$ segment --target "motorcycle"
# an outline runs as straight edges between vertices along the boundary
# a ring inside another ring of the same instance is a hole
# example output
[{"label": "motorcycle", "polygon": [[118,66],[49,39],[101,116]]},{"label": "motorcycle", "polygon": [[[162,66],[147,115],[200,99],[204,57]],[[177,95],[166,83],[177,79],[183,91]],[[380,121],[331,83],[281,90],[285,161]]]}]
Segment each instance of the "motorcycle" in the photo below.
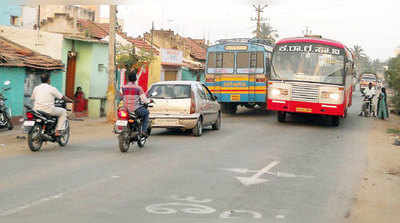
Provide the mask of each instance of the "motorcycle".
[{"label": "motorcycle", "polygon": [[3,87],[0,91],[0,129],[3,128],[8,128],[6,129],[11,130],[13,129],[13,125],[11,119],[11,113],[10,109],[8,109],[5,103],[6,99],[7,100],[4,96],[4,93],[12,88],[8,87],[7,86],[12,82],[8,81],[5,81],[4,84],[6,87]]},{"label": "motorcycle", "polygon": [[[56,136],[56,128],[58,117],[49,114],[45,112],[34,110],[31,106],[25,105],[25,109],[27,107],[26,118],[23,125],[24,127],[24,132],[28,134],[28,145],[31,151],[36,152],[40,150],[44,142],[49,142],[58,143],[61,147],[65,147],[68,144],[70,136],[70,123],[68,119],[66,120],[65,125],[65,130],[61,132],[61,136]],[[55,106],[58,107],[63,108],[68,111],[65,100],[55,99]]]},{"label": "motorcycle", "polygon": [[373,109],[372,108],[372,98],[371,98],[367,96],[363,95],[363,99],[362,103],[363,101],[362,108],[362,113],[364,116],[365,117],[369,117],[373,114],[371,114]]},{"label": "motorcycle", "polygon": [[[118,119],[115,124],[114,129],[114,133],[118,135],[119,150],[123,153],[128,152],[130,145],[136,142],[139,147],[142,148],[144,147],[148,139],[148,137],[151,133],[151,122],[147,130],[148,136],[144,136],[141,134],[142,130],[142,124],[143,120],[134,113],[130,112],[126,109],[122,107],[118,109]],[[146,108],[154,106],[151,104],[144,104],[143,106]]]}]

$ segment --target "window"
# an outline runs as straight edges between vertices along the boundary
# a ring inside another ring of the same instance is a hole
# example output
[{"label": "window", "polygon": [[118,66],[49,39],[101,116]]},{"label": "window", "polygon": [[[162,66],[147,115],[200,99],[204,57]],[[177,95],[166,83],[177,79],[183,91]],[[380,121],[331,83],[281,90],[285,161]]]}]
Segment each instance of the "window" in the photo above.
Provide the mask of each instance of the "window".
[{"label": "window", "polygon": [[200,91],[204,92],[205,95],[207,100],[212,100],[212,97],[210,93],[206,87],[202,85],[201,84],[201,88],[202,90]]},{"label": "window", "polygon": [[216,68],[216,53],[209,53],[208,56],[208,65],[207,63],[208,68]]},{"label": "window", "polygon": [[245,68],[249,68],[249,53],[247,52],[241,52],[237,54],[237,67],[238,69]]},{"label": "window", "polygon": [[234,68],[234,53],[223,53],[223,68]]},{"label": "window", "polygon": [[20,24],[20,18],[17,16],[10,16],[10,24],[13,26],[19,26]]}]

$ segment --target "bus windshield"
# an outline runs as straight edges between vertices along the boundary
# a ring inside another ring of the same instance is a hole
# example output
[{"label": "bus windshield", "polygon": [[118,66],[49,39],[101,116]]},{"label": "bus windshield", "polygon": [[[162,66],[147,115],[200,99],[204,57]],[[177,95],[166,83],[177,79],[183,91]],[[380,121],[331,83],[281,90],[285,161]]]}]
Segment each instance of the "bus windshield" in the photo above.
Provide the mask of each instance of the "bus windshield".
[{"label": "bus windshield", "polygon": [[304,81],[335,84],[344,84],[344,56],[340,55],[324,54],[312,52],[276,52],[273,57],[272,64],[273,66],[272,79],[295,81]]}]

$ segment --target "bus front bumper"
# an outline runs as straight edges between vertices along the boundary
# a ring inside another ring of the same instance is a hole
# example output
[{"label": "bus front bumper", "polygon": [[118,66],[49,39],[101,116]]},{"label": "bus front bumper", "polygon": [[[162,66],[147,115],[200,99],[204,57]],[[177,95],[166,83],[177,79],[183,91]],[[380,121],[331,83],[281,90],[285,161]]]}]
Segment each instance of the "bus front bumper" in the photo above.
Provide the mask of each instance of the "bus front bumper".
[{"label": "bus front bumper", "polygon": [[344,116],[345,114],[345,108],[344,104],[335,105],[331,104],[314,103],[308,102],[289,101],[281,100],[276,100],[268,99],[268,103],[267,104],[268,110],[288,112],[291,113],[317,114],[321,115],[340,116]]}]

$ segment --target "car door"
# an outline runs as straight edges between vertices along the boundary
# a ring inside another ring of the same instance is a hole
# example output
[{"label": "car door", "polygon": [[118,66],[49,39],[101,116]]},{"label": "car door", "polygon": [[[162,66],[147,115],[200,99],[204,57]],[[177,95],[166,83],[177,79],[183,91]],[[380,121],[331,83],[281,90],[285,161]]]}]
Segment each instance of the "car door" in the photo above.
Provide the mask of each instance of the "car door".
[{"label": "car door", "polygon": [[199,108],[199,112],[203,117],[203,124],[207,124],[209,122],[209,118],[207,110],[207,97],[201,85],[197,84],[196,85],[196,89],[198,93],[200,99],[198,103]]},{"label": "car door", "polygon": [[218,115],[218,107],[219,107],[218,103],[213,96],[210,90],[204,85],[202,85],[202,89],[203,89],[206,95],[207,100],[207,104],[206,109],[207,107],[208,120],[210,124],[214,124],[217,119]]}]

